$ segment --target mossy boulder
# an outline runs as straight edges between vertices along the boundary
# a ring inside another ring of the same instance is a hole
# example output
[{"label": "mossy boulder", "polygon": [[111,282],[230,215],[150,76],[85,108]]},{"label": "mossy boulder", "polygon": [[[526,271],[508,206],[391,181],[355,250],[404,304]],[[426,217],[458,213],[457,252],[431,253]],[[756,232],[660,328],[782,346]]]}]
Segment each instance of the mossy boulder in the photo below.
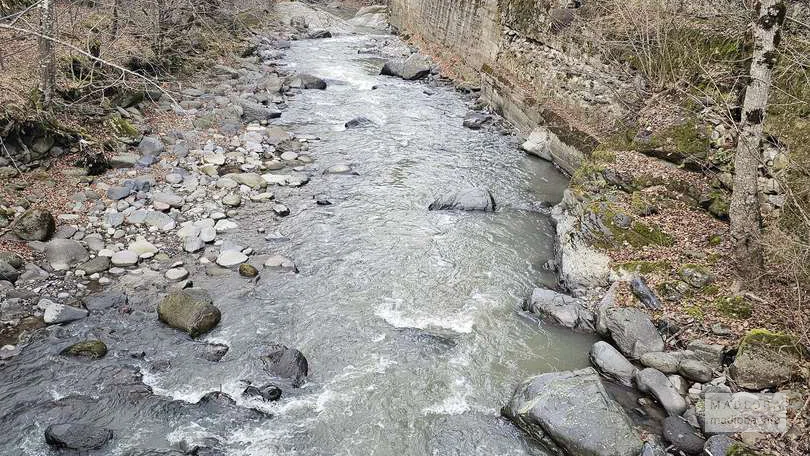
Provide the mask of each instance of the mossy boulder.
[{"label": "mossy boulder", "polygon": [[95,359],[101,358],[106,355],[108,350],[106,344],[99,340],[90,340],[79,342],[68,347],[60,353],[65,356],[80,357]]},{"label": "mossy boulder", "polygon": [[730,196],[722,190],[712,190],[712,191],[700,196],[698,201],[701,207],[708,211],[711,215],[720,220],[729,220]]},{"label": "mossy boulder", "polygon": [[790,381],[798,372],[800,367],[807,357],[809,351],[792,336],[787,334],[760,329],[755,329],[746,333],[739,345],[737,356],[729,368],[730,377],[741,387],[752,390],[758,390],[777,387]]},{"label": "mossy boulder", "polygon": [[56,228],[55,219],[51,213],[46,210],[32,208],[23,213],[16,221],[13,227],[13,231],[15,235],[24,240],[31,241],[46,241],[50,239],[54,233]]},{"label": "mossy boulder", "polygon": [[677,164],[691,170],[700,171],[708,157],[711,146],[709,130],[693,121],[689,121],[682,124],[670,127],[657,133],[642,132],[633,139],[632,149],[644,154],[650,156]]},{"label": "mossy boulder", "polygon": [[212,330],[219,322],[222,316],[220,310],[214,305],[210,296],[205,290],[192,288],[180,291],[175,291],[168,294],[158,306],[158,312],[159,320],[174,328],[187,332],[193,338]]},{"label": "mossy boulder", "polygon": [[258,269],[248,263],[244,263],[239,266],[239,274],[244,277],[251,278],[258,276]]},{"label": "mossy boulder", "polygon": [[684,264],[679,270],[679,276],[684,282],[695,288],[703,288],[712,282],[713,278],[710,272],[705,267],[694,264]]},{"label": "mossy boulder", "polygon": [[595,246],[606,249],[619,248],[627,244],[633,247],[641,247],[649,245],[671,246],[674,242],[673,238],[656,226],[635,220],[632,216],[624,213],[611,204],[603,202],[596,202],[589,205],[583,219],[583,231]]}]

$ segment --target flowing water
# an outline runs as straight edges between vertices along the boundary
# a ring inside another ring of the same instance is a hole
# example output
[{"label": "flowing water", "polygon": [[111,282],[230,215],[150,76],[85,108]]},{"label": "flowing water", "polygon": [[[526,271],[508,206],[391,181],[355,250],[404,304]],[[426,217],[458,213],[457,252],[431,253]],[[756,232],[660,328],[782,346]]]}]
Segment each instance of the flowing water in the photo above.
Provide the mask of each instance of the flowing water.
[{"label": "flowing water", "polygon": [[[300,274],[263,273],[256,285],[233,275],[223,277],[193,276],[195,284],[211,291],[224,316],[219,326],[196,342],[156,322],[154,295],[134,296],[133,313],[101,312],[74,324],[41,332],[10,364],[0,368],[0,454],[51,455],[41,433],[50,422],[79,420],[111,428],[116,437],[100,454],[126,454],[133,449],[178,447],[182,443],[216,446],[229,455],[515,455],[544,453],[498,413],[517,383],[531,375],[586,366],[591,338],[537,323],[518,311],[534,285],[554,285],[555,277],[541,266],[553,255],[553,227],[536,203],[558,201],[567,181],[550,165],[519,152],[517,139],[492,130],[474,131],[461,127],[468,103],[450,86],[426,89],[428,85],[375,75],[381,62],[357,51],[383,38],[362,35],[294,42],[284,63],[329,80],[328,91],[307,90],[295,97],[279,122],[294,132],[321,137],[309,148],[318,165],[308,186],[276,191],[276,198],[291,207],[292,215],[279,221],[253,203],[241,209],[240,230],[225,237],[263,253],[279,253],[295,258]],[[300,349],[309,359],[310,375],[302,389],[286,389],[280,402],[264,403],[239,397],[246,381],[267,382],[258,359],[264,347],[275,341]],[[429,212],[426,207],[438,193],[470,186],[488,186],[498,202],[498,212]],[[66,345],[90,337],[102,338],[111,350],[101,361],[79,361],[57,356]],[[225,342],[231,349],[220,362],[208,362],[197,356],[203,341]],[[224,391],[238,401],[236,408],[220,402],[192,405],[210,391]],[[321,175],[321,171],[337,163],[351,163],[358,175]],[[342,124],[359,115],[376,122],[374,127],[346,130]],[[284,239],[266,241],[256,227],[283,234]],[[328,195],[332,206],[316,206],[312,195]],[[273,417],[249,412],[254,407]]]}]

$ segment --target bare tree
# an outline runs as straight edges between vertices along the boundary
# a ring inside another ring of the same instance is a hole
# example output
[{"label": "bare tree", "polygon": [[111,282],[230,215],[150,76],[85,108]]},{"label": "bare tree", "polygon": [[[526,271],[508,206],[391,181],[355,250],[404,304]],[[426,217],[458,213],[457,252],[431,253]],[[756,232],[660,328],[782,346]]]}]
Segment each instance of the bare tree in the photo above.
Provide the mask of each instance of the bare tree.
[{"label": "bare tree", "polygon": [[55,17],[55,2],[52,0],[40,0],[40,27],[39,48],[39,71],[40,75],[39,90],[41,97],[41,103],[44,108],[49,108],[51,104],[55,82],[55,59],[53,42],[49,39],[53,37]]},{"label": "bare tree", "polygon": [[783,0],[759,0],[755,3],[756,13],[756,20],[753,27],[754,41],[754,51],[750,71],[750,80],[746,89],[735,159],[735,170],[733,192],[729,213],[736,265],[741,277],[750,284],[757,284],[764,265],[763,250],[760,240],[762,224],[758,186],[759,167],[762,158],[761,151],[763,131],[763,122],[767,106],[772,81],[773,69],[777,60],[776,49],[780,40],[780,30],[785,18],[786,9]]}]

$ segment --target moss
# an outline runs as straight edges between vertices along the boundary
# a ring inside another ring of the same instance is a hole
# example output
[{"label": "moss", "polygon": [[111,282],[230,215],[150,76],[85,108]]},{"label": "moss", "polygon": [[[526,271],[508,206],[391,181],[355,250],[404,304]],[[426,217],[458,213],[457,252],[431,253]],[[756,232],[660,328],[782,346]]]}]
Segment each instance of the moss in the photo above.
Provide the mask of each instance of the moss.
[{"label": "moss", "polygon": [[604,164],[615,163],[616,155],[614,151],[607,149],[597,148],[590,154],[590,159],[597,163]]},{"label": "moss", "polygon": [[684,313],[698,320],[703,320],[705,316],[703,309],[699,305],[695,304],[693,305],[688,305],[684,306]]},{"label": "moss", "polygon": [[748,331],[740,342],[738,349],[738,355],[749,349],[756,347],[767,347],[772,349],[776,349],[784,353],[794,354],[805,357],[807,356],[807,349],[798,342],[796,338],[791,335],[780,332],[773,332],[766,329],[759,328]]},{"label": "moss", "polygon": [[[595,202],[589,205],[588,212],[594,215],[609,232],[605,234],[604,230],[591,230],[592,240],[595,246],[606,249],[621,247],[626,243],[634,247],[640,247],[651,245],[672,246],[675,240],[669,235],[663,232],[660,228],[637,221],[633,221],[629,215],[623,213],[608,203]],[[622,223],[623,220],[630,223]]]},{"label": "moss", "polygon": [[669,271],[672,267],[671,263],[664,261],[629,261],[631,262],[620,263],[617,267],[626,271],[637,272],[641,274],[649,274],[655,272],[664,272]]},{"label": "moss", "polygon": [[760,456],[760,453],[748,447],[741,443],[737,442],[732,444],[726,451],[726,456]]},{"label": "moss", "polygon": [[752,315],[752,309],[750,303],[742,296],[721,296],[714,301],[714,306],[717,310],[717,311],[726,316],[737,319],[749,319]]},{"label": "moss", "polygon": [[571,176],[570,186],[577,188],[586,188],[601,187],[605,184],[602,179],[602,173],[606,167],[592,160],[584,160]]},{"label": "moss", "polygon": [[84,357],[94,359],[103,358],[107,353],[107,346],[101,340],[89,340],[74,344],[62,351],[62,355],[77,357]]},{"label": "moss", "polygon": [[712,235],[708,240],[708,245],[713,247],[716,246],[720,245],[723,241],[723,240],[722,236],[718,235]]},{"label": "moss", "polygon": [[680,164],[687,158],[705,160],[710,149],[710,136],[706,127],[700,126],[692,119],[681,124],[670,127],[658,133],[653,134],[648,140],[644,141],[634,139],[631,145],[633,150]]},{"label": "moss", "polygon": [[138,130],[126,119],[116,114],[108,119],[107,123],[109,127],[114,133],[115,135],[120,137],[135,138],[140,134]]},{"label": "moss", "polygon": [[648,216],[657,213],[659,209],[656,205],[652,197],[641,192],[637,191],[631,195],[630,208],[633,213],[640,216]]}]

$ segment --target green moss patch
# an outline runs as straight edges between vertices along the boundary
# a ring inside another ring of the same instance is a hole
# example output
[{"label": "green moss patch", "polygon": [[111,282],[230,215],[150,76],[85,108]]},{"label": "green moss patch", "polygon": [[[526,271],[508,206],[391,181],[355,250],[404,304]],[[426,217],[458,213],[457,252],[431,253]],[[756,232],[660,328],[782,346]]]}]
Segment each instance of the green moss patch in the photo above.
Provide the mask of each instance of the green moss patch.
[{"label": "green moss patch", "polygon": [[808,349],[798,342],[796,338],[791,335],[780,332],[773,332],[766,329],[754,329],[747,332],[741,341],[738,348],[738,355],[743,353],[747,350],[759,347],[774,349],[786,354],[797,355],[803,357],[808,357]]},{"label": "green moss patch", "polygon": [[674,244],[674,239],[658,227],[635,220],[631,216],[624,213],[608,203],[598,202],[589,204],[587,218],[598,221],[597,226],[590,227],[589,234],[594,245],[601,248],[608,249],[621,247],[626,243],[634,247],[641,247],[651,245],[670,246]]},{"label": "green moss patch", "polygon": [[617,268],[632,272],[637,272],[641,274],[648,274],[656,272],[668,272],[672,267],[671,263],[664,261],[631,261],[617,265]]},{"label": "green moss patch", "polygon": [[749,319],[752,315],[752,308],[749,302],[742,296],[723,296],[718,298],[714,301],[714,305],[717,311],[726,316],[737,319]]}]

